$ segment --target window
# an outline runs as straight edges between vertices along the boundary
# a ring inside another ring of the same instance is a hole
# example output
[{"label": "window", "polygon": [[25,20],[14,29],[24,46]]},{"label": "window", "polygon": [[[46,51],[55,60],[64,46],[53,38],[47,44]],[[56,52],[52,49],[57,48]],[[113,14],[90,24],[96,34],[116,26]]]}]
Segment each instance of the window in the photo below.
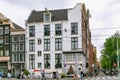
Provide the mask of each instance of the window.
[{"label": "window", "polygon": [[12,42],[17,42],[17,36],[12,36]]},{"label": "window", "polygon": [[35,51],[35,40],[29,40],[29,51]]},{"label": "window", "polygon": [[9,37],[7,37],[9,36],[5,37],[5,44],[9,44]]},{"label": "window", "polygon": [[72,39],[71,37],[71,49],[78,49],[78,38],[77,37],[73,37]]},{"label": "window", "polygon": [[38,39],[38,45],[42,44],[41,43],[41,39]]},{"label": "window", "polygon": [[24,45],[25,44],[21,43],[19,45],[20,50],[19,48],[20,51],[24,51]]},{"label": "window", "polygon": [[50,69],[50,54],[44,54],[44,68],[46,68]]},{"label": "window", "polygon": [[24,35],[20,35],[22,36],[19,36],[19,41],[24,41]]},{"label": "window", "polygon": [[9,56],[9,47],[4,47],[5,49],[5,56]]},{"label": "window", "polygon": [[38,68],[42,69],[41,68],[41,62],[38,62]]},{"label": "window", "polygon": [[35,35],[35,26],[29,26],[29,37],[34,37]]},{"label": "window", "polygon": [[29,54],[29,69],[35,69],[35,54]]},{"label": "window", "polygon": [[55,41],[55,50],[62,50],[62,39],[60,38],[56,38]]},{"label": "window", "polygon": [[3,27],[0,27],[0,35],[3,35]]},{"label": "window", "polygon": [[82,57],[81,54],[78,54],[78,61],[82,61]]},{"label": "window", "polygon": [[49,51],[50,49],[50,39],[44,39],[44,49],[45,51]]},{"label": "window", "polygon": [[3,56],[3,47],[0,47],[0,56]]},{"label": "window", "polygon": [[12,46],[12,51],[17,51],[17,43],[13,43]]},{"label": "window", "polygon": [[50,36],[50,25],[44,25],[44,36]]},{"label": "window", "polygon": [[5,26],[5,34],[9,34],[9,26]]},{"label": "window", "polygon": [[12,53],[12,62],[17,62],[17,54],[16,53]]},{"label": "window", "polygon": [[44,21],[46,22],[51,21],[51,14],[49,13],[44,13]]},{"label": "window", "polygon": [[78,34],[78,23],[71,23],[71,34],[73,35]]},{"label": "window", "polygon": [[75,62],[75,54],[66,54],[66,62]]},{"label": "window", "polygon": [[62,68],[62,55],[60,54],[55,54],[55,68]]},{"label": "window", "polygon": [[3,44],[3,37],[0,37],[0,44]]},{"label": "window", "polygon": [[24,53],[20,53],[19,56],[19,57],[20,60],[18,61],[23,62],[24,62]]},{"label": "window", "polygon": [[41,56],[41,51],[38,51],[38,56]]},{"label": "window", "polygon": [[62,33],[61,28],[61,24],[55,24],[55,35],[61,35]]}]

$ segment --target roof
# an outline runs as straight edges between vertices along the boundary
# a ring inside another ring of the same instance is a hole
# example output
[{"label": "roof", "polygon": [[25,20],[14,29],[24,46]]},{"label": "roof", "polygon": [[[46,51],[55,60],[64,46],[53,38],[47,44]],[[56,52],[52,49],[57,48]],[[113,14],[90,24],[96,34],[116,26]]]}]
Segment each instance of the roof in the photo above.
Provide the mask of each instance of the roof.
[{"label": "roof", "polygon": [[[52,18],[51,16],[51,21],[57,21],[68,20],[68,18],[67,9],[61,9],[59,10],[49,10],[50,14],[51,12]],[[45,11],[37,11],[33,10],[27,20],[27,23],[38,22],[43,22],[44,19],[43,18]]]},{"label": "roof", "polygon": [[13,28],[10,30],[15,31],[25,31],[25,29],[13,22],[12,21],[14,28],[13,30]]}]

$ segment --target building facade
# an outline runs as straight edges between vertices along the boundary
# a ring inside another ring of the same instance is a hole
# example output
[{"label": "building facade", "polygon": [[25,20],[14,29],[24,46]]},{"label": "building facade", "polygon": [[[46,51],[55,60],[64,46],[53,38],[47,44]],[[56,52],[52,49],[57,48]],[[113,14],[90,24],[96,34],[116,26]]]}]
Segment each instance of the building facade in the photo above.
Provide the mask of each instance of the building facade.
[{"label": "building facade", "polygon": [[19,75],[22,71],[24,68],[25,70],[25,29],[24,29],[18,25],[14,23],[13,22],[14,28],[15,29],[11,29],[11,72],[13,77],[15,77]]},{"label": "building facade", "polygon": [[15,67],[16,66],[19,64],[19,67],[20,65],[23,69],[25,65],[24,62],[25,64],[25,58],[24,60],[25,56],[25,30],[21,27],[13,22],[8,18],[4,16],[4,15],[0,13],[0,71],[4,72],[3,73],[3,76],[6,77],[8,72],[14,73],[13,72],[14,70],[18,71],[17,70],[21,71],[21,68]]},{"label": "building facade", "polygon": [[[88,43],[86,42],[89,42],[87,38],[88,30],[86,30],[86,28],[88,24],[83,21],[83,17],[84,17],[86,21],[87,17],[87,12],[85,8],[85,4],[79,3],[75,6],[75,7],[67,9],[51,10],[46,9],[42,11],[37,11],[33,10],[28,18],[26,22],[26,60],[27,68],[30,72],[34,74],[36,70],[44,70],[46,74],[46,75],[52,73],[50,72],[54,72],[58,71],[60,73],[64,73],[62,72],[68,73],[70,68],[72,67],[74,73],[74,70],[78,75],[79,73],[79,68],[80,68],[85,71],[86,71],[86,67],[87,57],[89,51],[88,48]],[[83,39],[84,37],[84,41],[83,43]],[[83,27],[84,24],[84,29]]]}]

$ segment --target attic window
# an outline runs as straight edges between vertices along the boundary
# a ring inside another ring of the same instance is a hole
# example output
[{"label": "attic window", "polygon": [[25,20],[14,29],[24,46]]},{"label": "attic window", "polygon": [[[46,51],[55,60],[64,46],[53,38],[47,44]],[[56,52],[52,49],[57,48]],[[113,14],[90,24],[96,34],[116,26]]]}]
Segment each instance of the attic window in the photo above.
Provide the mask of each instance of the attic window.
[{"label": "attic window", "polygon": [[46,22],[51,21],[51,13],[44,13],[44,21]]}]

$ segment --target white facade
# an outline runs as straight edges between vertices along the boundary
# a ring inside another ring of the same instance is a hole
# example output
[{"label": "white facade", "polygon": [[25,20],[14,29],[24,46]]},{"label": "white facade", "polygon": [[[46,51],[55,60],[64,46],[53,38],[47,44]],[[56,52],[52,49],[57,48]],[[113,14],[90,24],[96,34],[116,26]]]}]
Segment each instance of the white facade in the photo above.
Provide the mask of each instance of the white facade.
[{"label": "white facade", "polygon": [[[43,22],[39,22],[27,23],[26,28],[26,65],[27,69],[33,72],[35,71],[33,70],[45,70],[46,73],[50,73],[50,72],[58,70],[60,74],[61,72],[62,74],[63,70],[67,72],[70,65],[72,64],[75,71],[78,73],[78,69],[75,69],[77,65],[77,68],[82,68],[84,71],[86,68],[85,69],[86,65],[86,58],[84,54],[84,53],[80,52],[82,51],[82,33],[81,29],[82,25],[81,20],[81,10],[82,4],[77,4],[75,7],[67,10],[68,20],[57,21]],[[62,60],[61,58],[62,66],[61,68],[55,68],[55,54],[59,54],[58,53],[62,55]],[[45,69],[44,62],[44,54],[50,54],[50,67],[49,69]],[[58,51],[55,50],[55,39],[57,38],[61,38],[62,42],[62,49]],[[71,35],[71,23],[77,23],[78,25],[78,34],[76,35]],[[67,54],[62,54],[65,52],[67,52],[69,56],[69,52],[73,52],[74,54],[75,59],[72,63],[72,61],[67,62],[65,61],[66,57]],[[76,37],[78,40],[78,44],[76,45],[78,45],[77,49],[73,50],[71,48],[71,39],[72,37]],[[55,24],[61,24],[62,30],[61,29],[62,33],[60,36],[56,36],[55,33]],[[50,51],[44,51],[44,40],[46,39],[50,39]],[[34,67],[32,70],[29,64],[30,63],[29,58],[30,60],[29,55],[30,54],[34,54],[35,56]],[[50,36],[45,37],[44,34],[44,25],[50,25]],[[30,39],[35,40],[35,51],[29,51],[29,40],[32,40]],[[35,37],[29,37],[29,26],[35,26]],[[42,44],[38,45],[38,39],[42,40],[41,41],[41,43]],[[41,56],[38,56],[38,51],[41,51]],[[41,63],[41,67],[39,66],[38,68],[38,63]],[[80,60],[82,61],[78,61],[78,59]],[[79,59],[80,58],[82,59]]]}]

